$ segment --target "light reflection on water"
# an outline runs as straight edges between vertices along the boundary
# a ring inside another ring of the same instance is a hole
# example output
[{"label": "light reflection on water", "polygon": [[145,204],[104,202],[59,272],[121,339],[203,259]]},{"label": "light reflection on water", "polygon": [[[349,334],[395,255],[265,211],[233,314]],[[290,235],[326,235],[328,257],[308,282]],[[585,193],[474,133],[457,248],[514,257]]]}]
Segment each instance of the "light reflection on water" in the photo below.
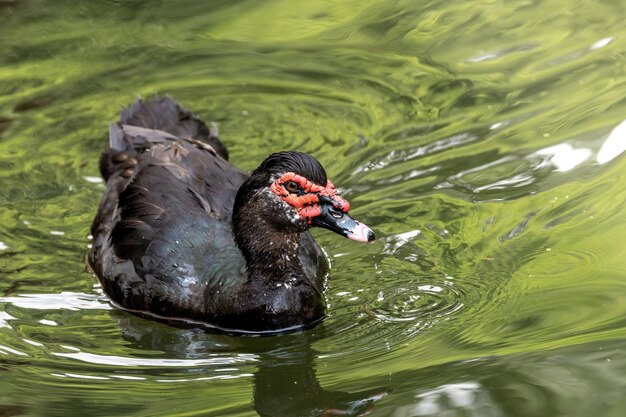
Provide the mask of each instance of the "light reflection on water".
[{"label": "light reflection on water", "polygon": [[24,309],[53,310],[59,310],[63,309],[74,310],[108,310],[112,308],[105,295],[86,294],[62,291],[61,293],[55,294],[20,294],[16,297],[0,297],[0,303],[8,303]]}]

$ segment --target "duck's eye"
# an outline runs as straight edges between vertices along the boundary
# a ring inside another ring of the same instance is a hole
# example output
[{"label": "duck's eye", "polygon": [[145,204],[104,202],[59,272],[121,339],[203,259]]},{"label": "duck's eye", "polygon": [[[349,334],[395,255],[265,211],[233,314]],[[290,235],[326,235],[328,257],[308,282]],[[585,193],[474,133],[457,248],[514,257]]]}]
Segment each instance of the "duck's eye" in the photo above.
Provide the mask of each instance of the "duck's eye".
[{"label": "duck's eye", "polygon": [[295,192],[299,190],[299,186],[296,182],[292,181],[289,181],[286,185],[286,189],[290,192]]}]

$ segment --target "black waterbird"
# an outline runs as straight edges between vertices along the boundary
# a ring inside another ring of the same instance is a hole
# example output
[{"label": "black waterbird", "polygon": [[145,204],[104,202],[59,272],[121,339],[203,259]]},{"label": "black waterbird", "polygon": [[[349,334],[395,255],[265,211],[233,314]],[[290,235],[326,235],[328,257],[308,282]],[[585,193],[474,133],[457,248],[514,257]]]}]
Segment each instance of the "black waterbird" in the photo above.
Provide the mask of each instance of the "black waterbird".
[{"label": "black waterbird", "polygon": [[327,269],[326,258],[307,230],[313,226],[323,227],[356,241],[372,241],[375,235],[369,228],[348,215],[349,203],[339,196],[321,164],[309,155],[294,151],[273,153],[250,176],[229,163],[227,150],[218,138],[216,129],[209,129],[203,122],[170,98],[154,98],[147,100],[138,100],[122,112],[119,123],[111,124],[109,134],[110,148],[101,155],[100,169],[107,185],[91,228],[93,239],[87,262],[111,299],[120,306],[134,313],[164,321],[189,323],[231,332],[275,332],[311,327],[324,317],[323,277]]}]

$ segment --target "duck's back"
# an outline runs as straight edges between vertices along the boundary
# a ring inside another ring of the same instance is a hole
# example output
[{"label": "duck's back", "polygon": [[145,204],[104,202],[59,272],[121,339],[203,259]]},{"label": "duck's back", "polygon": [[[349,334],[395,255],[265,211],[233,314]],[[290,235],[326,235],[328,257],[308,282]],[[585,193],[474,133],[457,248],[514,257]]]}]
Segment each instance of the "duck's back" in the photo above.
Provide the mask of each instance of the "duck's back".
[{"label": "duck's back", "polygon": [[[204,320],[216,314],[227,314],[233,295],[247,279],[244,260],[234,241],[231,229],[232,208],[237,191],[247,175],[227,162],[226,149],[204,124],[169,98],[155,99],[145,101],[139,100],[122,114],[121,123],[110,125],[110,148],[101,158],[101,171],[107,181],[104,195],[92,226],[93,244],[88,256],[89,264],[101,281],[104,290],[115,302],[128,309],[173,318]],[[303,236],[302,257],[309,272],[319,276],[322,253],[306,232]]]},{"label": "duck's back", "polygon": [[[140,99],[122,114],[121,123],[110,125],[110,149],[102,155],[101,170],[108,184],[92,227],[93,242],[88,261],[111,298],[126,308],[171,316],[189,317],[189,311],[202,315],[206,296],[214,297],[217,292],[210,286],[238,284],[244,262],[233,241],[230,230],[231,209],[238,188],[247,176],[229,163],[215,150],[224,148],[202,123],[170,99],[152,99],[145,102]],[[151,127],[167,129],[178,133],[181,137]]]}]

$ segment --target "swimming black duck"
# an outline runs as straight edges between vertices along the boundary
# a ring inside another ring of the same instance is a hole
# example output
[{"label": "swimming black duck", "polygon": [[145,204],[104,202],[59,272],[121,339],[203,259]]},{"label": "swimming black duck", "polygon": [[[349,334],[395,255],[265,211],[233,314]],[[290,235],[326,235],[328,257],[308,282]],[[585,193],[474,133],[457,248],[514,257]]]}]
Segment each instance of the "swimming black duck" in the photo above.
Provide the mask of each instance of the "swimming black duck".
[{"label": "swimming black duck", "polygon": [[375,235],[369,228],[348,215],[349,203],[339,195],[319,162],[307,154],[293,151],[273,153],[250,175],[229,164],[227,149],[219,140],[216,129],[209,129],[203,122],[170,98],[153,98],[148,100],[138,100],[121,114],[120,122],[110,125],[110,147],[101,155],[100,168],[107,185],[92,226],[93,243],[88,255],[88,264],[100,281],[106,294],[118,305],[134,313],[164,321],[192,323],[230,332],[277,332],[313,326],[323,318],[325,306],[322,290],[327,264],[324,254],[307,231],[314,226],[325,228],[356,241],[372,241]]}]

